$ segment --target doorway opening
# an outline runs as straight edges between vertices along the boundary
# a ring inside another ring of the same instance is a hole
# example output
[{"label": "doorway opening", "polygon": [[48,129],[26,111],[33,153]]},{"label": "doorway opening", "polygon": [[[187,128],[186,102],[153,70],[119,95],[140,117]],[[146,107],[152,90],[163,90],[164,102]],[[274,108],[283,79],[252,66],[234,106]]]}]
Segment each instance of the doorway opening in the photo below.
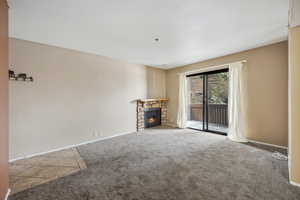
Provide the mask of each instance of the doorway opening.
[{"label": "doorway opening", "polygon": [[219,70],[195,74],[187,75],[188,95],[188,102],[187,117],[188,115],[187,127],[193,129],[227,135],[228,129],[228,90],[229,92],[228,83],[229,78],[228,75],[228,69]]}]

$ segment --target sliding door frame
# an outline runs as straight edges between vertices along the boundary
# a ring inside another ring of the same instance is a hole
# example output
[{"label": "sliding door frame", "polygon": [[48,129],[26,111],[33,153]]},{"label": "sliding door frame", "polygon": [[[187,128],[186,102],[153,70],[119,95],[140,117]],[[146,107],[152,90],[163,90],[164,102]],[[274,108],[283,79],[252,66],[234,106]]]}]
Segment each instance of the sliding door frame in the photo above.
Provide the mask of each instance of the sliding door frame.
[{"label": "sliding door frame", "polygon": [[229,70],[228,68],[224,68],[224,69],[210,71],[198,73],[192,74],[186,76],[188,79],[188,77],[199,76],[203,76],[203,95],[202,99],[203,105],[203,110],[202,114],[203,118],[202,123],[202,130],[194,128],[189,127],[187,127],[191,129],[203,131],[218,134],[227,136],[226,135],[228,134],[225,132],[216,131],[210,130],[208,128],[208,123],[209,125],[208,118],[208,94],[207,96],[208,88],[208,80],[207,75],[211,74],[215,74],[220,73],[229,72]]}]

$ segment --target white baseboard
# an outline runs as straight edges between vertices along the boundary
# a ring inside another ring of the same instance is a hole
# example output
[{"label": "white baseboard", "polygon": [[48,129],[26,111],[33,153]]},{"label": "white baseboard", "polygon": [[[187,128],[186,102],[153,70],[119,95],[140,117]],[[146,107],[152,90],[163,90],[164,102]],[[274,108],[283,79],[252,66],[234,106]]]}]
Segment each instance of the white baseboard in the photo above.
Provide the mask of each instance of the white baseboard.
[{"label": "white baseboard", "polygon": [[5,199],[3,200],[8,200],[8,197],[11,191],[11,189],[8,189],[7,194],[6,192]]},{"label": "white baseboard", "polygon": [[114,136],[109,136],[101,138],[97,138],[97,139],[84,142],[78,144],[70,145],[62,147],[47,151],[43,152],[36,153],[20,157],[19,157],[9,160],[10,163],[15,161],[33,157],[42,155],[46,154],[63,150],[73,148],[84,145],[97,142],[99,141],[111,139],[116,137],[123,136],[125,135],[135,133],[133,132],[123,132],[125,133],[121,133],[113,135]]},{"label": "white baseboard", "polygon": [[267,143],[254,140],[248,140],[249,142],[265,145],[275,147],[283,149],[287,149],[288,148],[283,146],[272,144]]},{"label": "white baseboard", "polygon": [[297,182],[290,181],[290,184],[295,186],[300,187],[300,183],[295,183]]}]

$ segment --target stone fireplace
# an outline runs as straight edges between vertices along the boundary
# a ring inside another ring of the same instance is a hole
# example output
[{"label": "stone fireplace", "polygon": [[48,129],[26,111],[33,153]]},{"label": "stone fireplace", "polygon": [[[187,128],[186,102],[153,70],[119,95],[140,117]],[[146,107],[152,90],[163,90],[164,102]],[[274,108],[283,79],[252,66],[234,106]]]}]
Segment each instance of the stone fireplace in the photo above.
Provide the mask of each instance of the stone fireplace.
[{"label": "stone fireplace", "polygon": [[137,131],[141,131],[145,129],[146,128],[148,128],[161,125],[166,125],[167,121],[167,103],[168,99],[139,99],[141,100],[137,100]]}]

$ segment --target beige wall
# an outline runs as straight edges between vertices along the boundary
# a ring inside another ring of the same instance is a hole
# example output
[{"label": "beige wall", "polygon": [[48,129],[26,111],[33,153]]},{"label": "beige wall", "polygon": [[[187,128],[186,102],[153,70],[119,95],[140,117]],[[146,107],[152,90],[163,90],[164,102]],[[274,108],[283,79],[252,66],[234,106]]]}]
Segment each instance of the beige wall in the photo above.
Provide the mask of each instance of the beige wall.
[{"label": "beige wall", "polygon": [[290,142],[291,170],[291,181],[300,184],[300,102],[300,45],[300,26],[290,29],[289,38],[289,50],[290,82]]},{"label": "beige wall", "polygon": [[22,82],[10,81],[9,87],[10,93],[10,159],[46,151],[65,146],[80,143],[98,138],[136,130],[136,105],[134,101],[139,98],[154,97],[165,97],[165,71],[140,65],[132,64],[99,56],[15,39],[10,39],[10,66],[18,73],[24,72],[34,77],[34,82]]},{"label": "beige wall", "polygon": [[147,97],[154,98],[166,97],[166,71],[161,69],[149,67],[147,69]]},{"label": "beige wall", "polygon": [[4,199],[7,192],[8,186],[8,8],[5,0],[0,0],[0,199]]},{"label": "beige wall", "polygon": [[247,60],[248,72],[249,116],[249,133],[248,138],[250,139],[277,145],[287,146],[288,140],[288,57],[288,44],[286,41],[279,43],[226,56],[206,61],[173,69],[167,71],[167,81],[166,85],[167,89],[167,96],[169,99],[169,122],[175,125],[177,116],[178,96],[178,73],[207,67],[220,65],[241,60]]},{"label": "beige wall", "polygon": [[289,12],[289,23],[290,27],[295,27],[300,25],[300,1],[298,0],[289,0],[289,7],[290,5]]}]

